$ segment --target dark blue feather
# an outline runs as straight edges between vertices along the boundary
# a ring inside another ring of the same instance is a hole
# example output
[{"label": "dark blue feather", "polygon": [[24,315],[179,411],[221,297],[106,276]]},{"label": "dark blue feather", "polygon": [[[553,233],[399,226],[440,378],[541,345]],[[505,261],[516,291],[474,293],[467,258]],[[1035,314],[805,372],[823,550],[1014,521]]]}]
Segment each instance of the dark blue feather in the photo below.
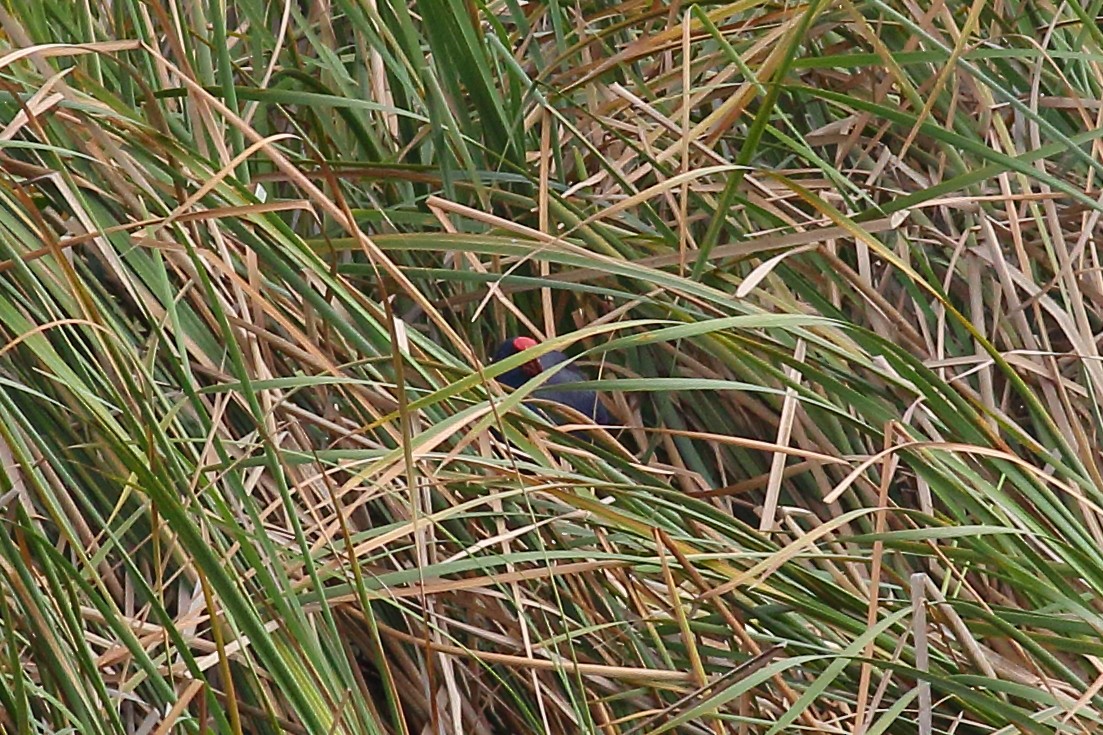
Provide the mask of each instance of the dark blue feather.
[{"label": "dark blue feather", "polygon": [[[532,393],[532,397],[556,402],[570,407],[601,425],[612,425],[612,418],[598,397],[596,392],[583,389],[563,389],[555,387],[563,384],[586,382],[588,378],[572,366],[566,366],[549,376],[541,387]],[[517,389],[534,377],[525,371],[525,366],[521,366],[498,376],[499,382]],[[534,365],[530,369],[531,373],[542,372],[569,359],[563,352],[551,351],[538,358],[539,372]],[[496,362],[516,354],[519,350],[514,339],[504,341],[493,357]]]}]

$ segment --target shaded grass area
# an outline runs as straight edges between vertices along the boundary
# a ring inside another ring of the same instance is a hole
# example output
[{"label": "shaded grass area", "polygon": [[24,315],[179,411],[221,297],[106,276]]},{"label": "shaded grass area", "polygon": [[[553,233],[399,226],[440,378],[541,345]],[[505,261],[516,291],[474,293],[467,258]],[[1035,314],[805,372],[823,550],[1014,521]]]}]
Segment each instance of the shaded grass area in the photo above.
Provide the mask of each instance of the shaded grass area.
[{"label": "shaded grass area", "polygon": [[[0,506],[0,723],[12,732],[480,733],[1089,732],[1099,728],[1101,544],[1098,351],[1103,285],[1097,248],[1101,36],[1094,5],[845,3],[391,3],[44,2],[0,6],[0,172]],[[493,380],[522,361],[486,364],[498,342],[518,333],[577,357],[622,425],[608,431],[552,429],[522,404],[535,385],[507,394]]]}]

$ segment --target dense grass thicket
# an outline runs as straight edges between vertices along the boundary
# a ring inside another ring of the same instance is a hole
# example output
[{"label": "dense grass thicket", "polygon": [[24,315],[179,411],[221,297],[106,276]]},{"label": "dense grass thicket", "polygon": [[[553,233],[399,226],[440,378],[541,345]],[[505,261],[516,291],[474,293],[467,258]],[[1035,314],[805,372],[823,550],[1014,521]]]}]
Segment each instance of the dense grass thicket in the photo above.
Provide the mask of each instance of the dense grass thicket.
[{"label": "dense grass thicket", "polygon": [[[0,11],[0,728],[9,733],[270,733],[426,735],[824,733],[1089,733],[1103,730],[1103,247],[1103,35],[1100,2],[850,0],[779,2],[443,0],[6,0]],[[620,423],[607,431],[555,428],[494,377],[522,361],[489,364],[496,344],[518,333],[575,356]]]}]

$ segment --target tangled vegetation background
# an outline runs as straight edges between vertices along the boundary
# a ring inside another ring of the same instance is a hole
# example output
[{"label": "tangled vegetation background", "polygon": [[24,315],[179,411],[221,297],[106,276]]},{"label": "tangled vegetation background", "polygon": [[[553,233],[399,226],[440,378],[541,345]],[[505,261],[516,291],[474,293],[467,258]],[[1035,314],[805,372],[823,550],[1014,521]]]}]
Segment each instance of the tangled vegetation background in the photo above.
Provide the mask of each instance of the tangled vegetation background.
[{"label": "tangled vegetation background", "polygon": [[[1099,2],[840,0],[832,2],[493,1],[7,0],[0,12],[0,727],[18,733],[602,733],[1089,733],[1103,728],[1103,478],[1101,472],[1103,269],[1096,234],[1102,209],[1103,36]],[[488,364],[498,342],[521,333],[575,356],[623,429],[554,430],[493,378],[519,363]]]}]

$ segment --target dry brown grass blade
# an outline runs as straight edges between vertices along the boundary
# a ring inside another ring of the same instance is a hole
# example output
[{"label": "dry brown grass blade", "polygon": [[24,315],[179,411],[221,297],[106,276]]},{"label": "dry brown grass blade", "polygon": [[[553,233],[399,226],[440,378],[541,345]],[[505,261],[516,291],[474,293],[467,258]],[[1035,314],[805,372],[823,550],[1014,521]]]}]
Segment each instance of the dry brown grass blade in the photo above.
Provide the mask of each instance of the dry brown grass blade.
[{"label": "dry brown grass blade", "polygon": [[[560,658],[552,660],[481,651],[451,645],[434,643],[429,645],[432,650],[461,658],[469,658],[488,663],[499,663],[523,669],[534,669],[552,671],[564,671],[584,676],[592,676],[632,682],[647,686],[656,686],[684,689],[681,685],[692,682],[692,675],[686,672],[584,663]],[[399,641],[421,645],[423,640],[381,624],[380,630]]]}]

